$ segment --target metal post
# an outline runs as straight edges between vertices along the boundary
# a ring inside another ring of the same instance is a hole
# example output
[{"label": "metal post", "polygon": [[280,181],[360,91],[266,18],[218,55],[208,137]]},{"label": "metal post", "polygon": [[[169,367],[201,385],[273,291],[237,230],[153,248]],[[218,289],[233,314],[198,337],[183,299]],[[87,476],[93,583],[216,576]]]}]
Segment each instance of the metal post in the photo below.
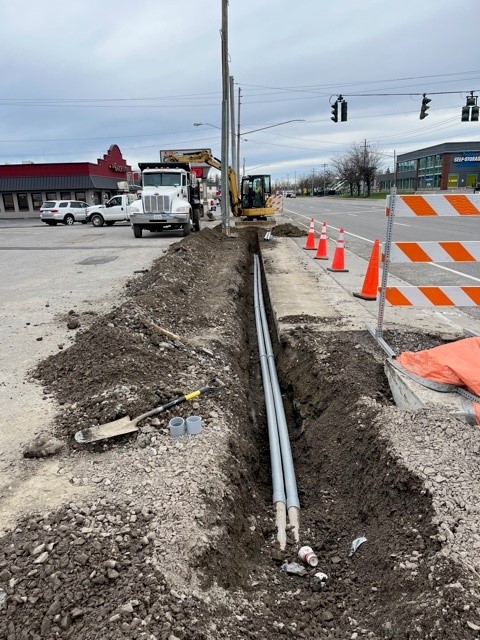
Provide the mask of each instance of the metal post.
[{"label": "metal post", "polygon": [[221,183],[222,195],[221,199],[222,219],[222,229],[224,234],[230,236],[230,210],[228,180],[228,161],[229,157],[228,148],[229,118],[229,80],[228,57],[228,0],[221,0],[222,4],[222,28],[221,32],[222,46],[221,55],[222,53],[222,120]]},{"label": "metal post", "polygon": [[231,163],[237,177],[238,175],[238,168],[236,165],[236,159],[237,155],[236,150],[235,120],[235,111],[234,88],[234,79],[231,75],[229,79],[230,89],[229,97],[230,99],[230,124],[231,146],[231,155],[232,161]]},{"label": "metal post", "polygon": [[237,185],[237,189],[240,193],[240,116],[241,94],[241,89],[239,86],[238,91],[238,103],[237,126],[237,136],[236,159],[236,165]]}]

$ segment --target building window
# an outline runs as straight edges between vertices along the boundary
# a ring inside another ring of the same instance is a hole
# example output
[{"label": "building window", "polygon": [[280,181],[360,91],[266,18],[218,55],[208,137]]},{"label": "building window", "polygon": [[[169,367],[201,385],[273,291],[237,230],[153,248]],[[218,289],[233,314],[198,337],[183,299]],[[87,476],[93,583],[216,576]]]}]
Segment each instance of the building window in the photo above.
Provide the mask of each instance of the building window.
[{"label": "building window", "polygon": [[55,200],[57,199],[57,195],[56,192],[46,192],[46,200],[48,201]]},{"label": "building window", "polygon": [[3,202],[4,210],[7,211],[15,211],[15,207],[14,203],[13,194],[11,193],[7,193],[3,194]]},{"label": "building window", "polygon": [[20,211],[27,211],[29,210],[29,206],[28,195],[27,193],[18,193],[17,196],[18,206]]},{"label": "building window", "polygon": [[71,192],[69,192],[63,191],[65,192],[60,192],[60,199],[63,200],[70,200],[71,198]]},{"label": "building window", "polygon": [[86,202],[86,195],[84,191],[80,192],[75,192],[75,199],[79,201]]},{"label": "building window", "polygon": [[33,209],[35,210],[39,210],[42,204],[42,194],[40,193],[33,193],[31,194],[32,198]]}]

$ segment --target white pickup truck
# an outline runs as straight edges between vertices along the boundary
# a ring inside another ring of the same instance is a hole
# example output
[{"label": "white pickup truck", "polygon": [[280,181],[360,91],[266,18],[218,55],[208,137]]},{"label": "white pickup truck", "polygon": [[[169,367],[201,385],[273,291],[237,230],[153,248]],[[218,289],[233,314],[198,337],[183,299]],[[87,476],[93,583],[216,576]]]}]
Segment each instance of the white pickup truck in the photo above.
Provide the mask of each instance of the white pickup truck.
[{"label": "white pickup truck", "polygon": [[103,205],[97,205],[89,206],[86,210],[86,218],[87,222],[91,222],[93,226],[100,227],[104,225],[110,226],[119,221],[129,221],[130,217],[130,205],[137,199],[137,195],[128,193],[114,196]]}]

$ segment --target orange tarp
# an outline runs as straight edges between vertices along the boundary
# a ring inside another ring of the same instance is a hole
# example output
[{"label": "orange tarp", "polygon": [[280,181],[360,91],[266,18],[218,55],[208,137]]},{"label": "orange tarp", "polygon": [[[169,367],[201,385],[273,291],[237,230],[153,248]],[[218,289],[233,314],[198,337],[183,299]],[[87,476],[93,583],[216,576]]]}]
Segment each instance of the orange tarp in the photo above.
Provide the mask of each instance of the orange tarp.
[{"label": "orange tarp", "polygon": [[[396,361],[407,370],[418,376],[435,382],[464,387],[474,394],[480,396],[480,337],[471,337],[427,350],[416,352],[406,351],[396,357]],[[480,403],[473,403],[478,422],[480,425]]]}]

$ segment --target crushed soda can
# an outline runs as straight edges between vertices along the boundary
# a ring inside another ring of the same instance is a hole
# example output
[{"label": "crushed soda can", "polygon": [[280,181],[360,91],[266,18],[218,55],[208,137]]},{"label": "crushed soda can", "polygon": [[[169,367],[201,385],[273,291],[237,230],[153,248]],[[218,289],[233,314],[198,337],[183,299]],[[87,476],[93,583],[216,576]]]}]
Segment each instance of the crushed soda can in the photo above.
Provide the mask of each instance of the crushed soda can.
[{"label": "crushed soda can", "polygon": [[298,553],[298,557],[305,563],[313,567],[318,566],[318,559],[312,548],[308,546],[304,546],[299,549]]},{"label": "crushed soda can", "polygon": [[294,562],[290,563],[285,562],[281,567],[282,571],[287,572],[285,573],[296,575],[305,576],[306,572],[306,570],[303,566],[298,563]]},{"label": "crushed soda can", "polygon": [[367,541],[367,539],[363,534],[352,541],[348,556],[349,557],[353,556],[360,546]]}]

